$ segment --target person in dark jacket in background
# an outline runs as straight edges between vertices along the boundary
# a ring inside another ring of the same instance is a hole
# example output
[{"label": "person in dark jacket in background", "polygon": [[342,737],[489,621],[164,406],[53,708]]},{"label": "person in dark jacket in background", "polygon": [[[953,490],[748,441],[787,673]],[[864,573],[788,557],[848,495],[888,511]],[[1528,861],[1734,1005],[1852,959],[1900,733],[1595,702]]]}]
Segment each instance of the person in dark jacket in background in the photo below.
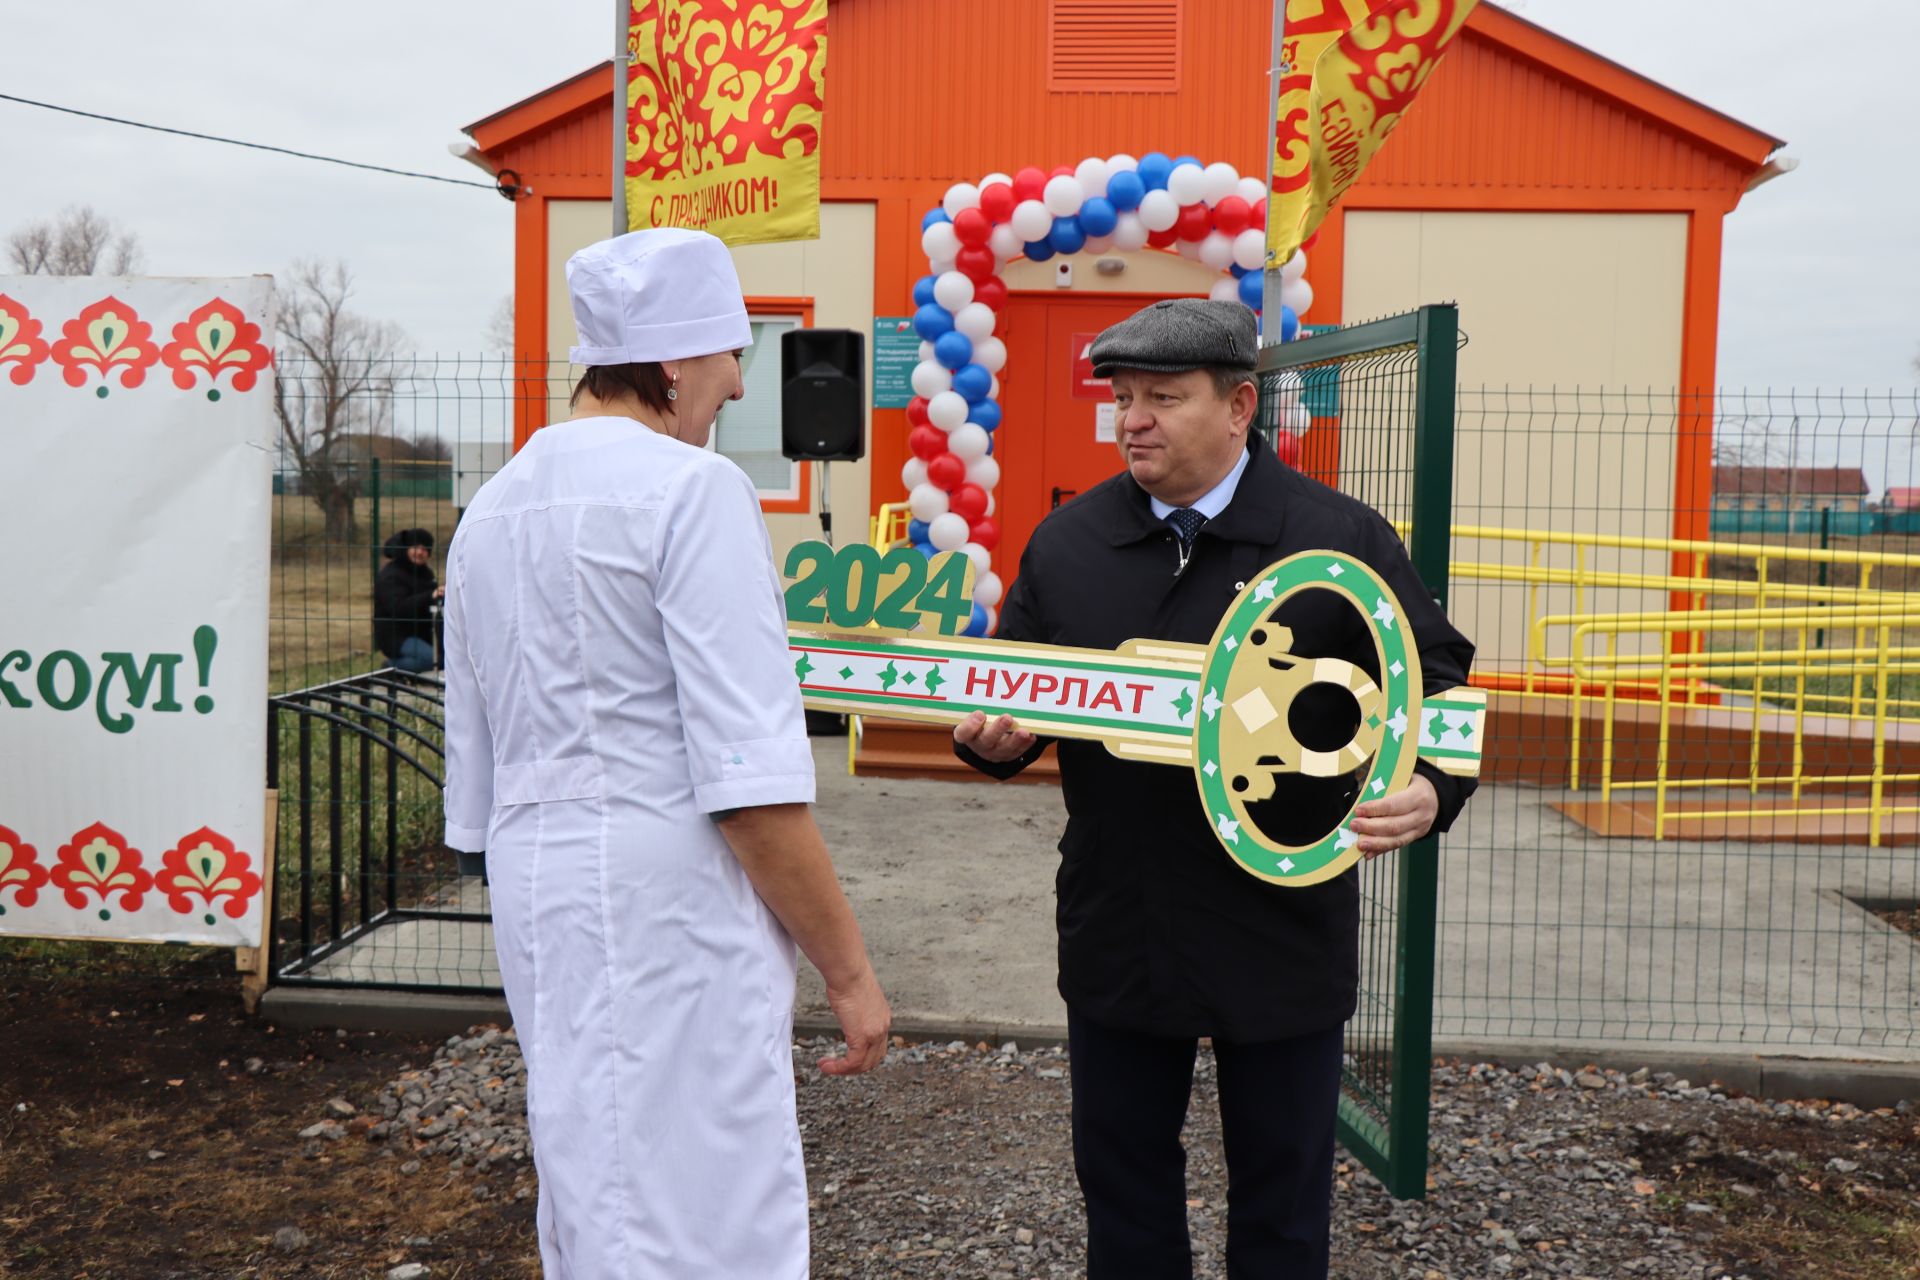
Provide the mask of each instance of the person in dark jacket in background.
[{"label": "person in dark jacket in background", "polygon": [[[1229,1184],[1227,1270],[1232,1280],[1310,1280],[1327,1276],[1335,1125],[1345,1023],[1355,1010],[1358,969],[1358,870],[1312,886],[1277,886],[1247,875],[1219,847],[1189,770],[1116,758],[1096,741],[1057,742],[1067,822],[1056,885],[1060,991],[1068,1007],[1074,1153],[1088,1218],[1090,1280],[1186,1280],[1192,1273],[1181,1138],[1200,1036],[1213,1038]],[[1466,683],[1473,650],[1425,589],[1392,527],[1371,508],[1297,473],[1248,440],[1258,398],[1255,318],[1239,303],[1183,299],[1158,302],[1102,333],[1091,349],[1096,376],[1112,378],[1124,471],[1050,514],[1032,535],[1000,618],[999,639],[1109,650],[1135,637],[1206,645],[1234,597],[1267,565],[1302,550],[1339,550],[1371,565],[1397,595],[1420,656],[1427,693]],[[1406,789],[1360,806],[1351,825],[1363,857],[1379,856],[1452,823],[1474,786],[1421,762]],[[1293,595],[1271,619],[1292,629],[1294,654],[1349,660],[1381,678],[1366,621],[1332,591]],[[1340,781],[1277,773],[1275,795],[1251,810],[1268,834],[1303,844],[1333,828],[1356,799],[1365,770]],[[955,728],[955,754],[992,777],[1011,777],[1049,746],[1010,719],[977,714]]]},{"label": "person in dark jacket in background", "polygon": [[416,528],[398,531],[387,539],[383,549],[388,561],[377,574],[374,595],[374,644],[394,668],[414,674],[437,668],[436,622],[431,609],[445,596],[430,565],[434,539],[430,530]]}]

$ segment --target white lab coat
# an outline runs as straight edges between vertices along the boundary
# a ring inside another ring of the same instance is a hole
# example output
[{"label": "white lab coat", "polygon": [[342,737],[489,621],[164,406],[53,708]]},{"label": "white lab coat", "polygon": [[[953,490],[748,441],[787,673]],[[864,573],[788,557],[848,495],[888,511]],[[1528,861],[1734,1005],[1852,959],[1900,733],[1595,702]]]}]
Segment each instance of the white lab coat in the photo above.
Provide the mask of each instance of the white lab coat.
[{"label": "white lab coat", "polygon": [[528,1066],[528,1108],[539,1183],[538,1239],[548,1280],[784,1280],[808,1274],[806,1193],[790,1052],[796,949],[750,883],[710,816],[724,809],[814,800],[814,774],[769,543],[752,484],[731,461],[618,418],[592,418],[543,428],[479,493],[461,521],[449,554],[446,605],[446,843],[486,853],[501,974]]}]

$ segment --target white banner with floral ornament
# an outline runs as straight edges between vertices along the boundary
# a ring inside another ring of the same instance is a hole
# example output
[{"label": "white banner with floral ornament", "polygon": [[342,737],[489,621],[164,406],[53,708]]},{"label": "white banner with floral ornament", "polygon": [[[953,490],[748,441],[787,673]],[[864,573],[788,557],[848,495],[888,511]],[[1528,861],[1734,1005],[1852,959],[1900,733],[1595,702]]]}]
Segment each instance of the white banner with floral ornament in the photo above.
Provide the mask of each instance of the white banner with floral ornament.
[{"label": "white banner with floral ornament", "polygon": [[0,277],[0,934],[259,946],[265,909],[264,786],[272,425],[267,278]]}]

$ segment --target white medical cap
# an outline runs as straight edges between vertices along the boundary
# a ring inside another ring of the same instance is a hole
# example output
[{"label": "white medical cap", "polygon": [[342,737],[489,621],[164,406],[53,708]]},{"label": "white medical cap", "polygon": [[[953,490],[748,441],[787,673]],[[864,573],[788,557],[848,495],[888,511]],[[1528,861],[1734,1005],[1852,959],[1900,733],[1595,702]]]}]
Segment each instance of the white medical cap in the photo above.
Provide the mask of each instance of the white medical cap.
[{"label": "white medical cap", "polygon": [[752,345],[751,328],[734,265],[722,241],[705,232],[678,228],[661,228],[633,232],[588,246],[568,259],[566,273],[579,341],[569,352],[573,364],[591,366],[667,361],[728,352]]}]

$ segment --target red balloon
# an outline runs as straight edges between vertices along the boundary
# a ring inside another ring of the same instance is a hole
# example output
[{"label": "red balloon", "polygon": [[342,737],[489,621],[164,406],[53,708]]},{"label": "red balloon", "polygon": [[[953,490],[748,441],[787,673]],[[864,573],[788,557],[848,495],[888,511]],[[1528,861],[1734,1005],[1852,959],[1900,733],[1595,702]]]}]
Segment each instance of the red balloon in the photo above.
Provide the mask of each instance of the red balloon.
[{"label": "red balloon", "polygon": [[911,427],[929,426],[928,400],[924,397],[916,395],[909,402],[906,407],[907,418]]},{"label": "red balloon", "polygon": [[994,277],[998,267],[997,258],[991,249],[983,245],[963,245],[956,255],[955,267],[977,285]]},{"label": "red balloon", "polygon": [[1179,239],[1189,241],[1198,241],[1204,239],[1211,228],[1211,212],[1204,203],[1197,202],[1181,209],[1175,228]]},{"label": "red balloon", "polygon": [[1276,453],[1280,461],[1290,467],[1298,467],[1301,455],[1301,439],[1290,431],[1283,428],[1276,434]]},{"label": "red balloon", "polygon": [[1149,232],[1147,243],[1152,247],[1160,249],[1167,249],[1172,247],[1179,238],[1178,226],[1160,231],[1153,231]]},{"label": "red balloon", "polygon": [[971,523],[969,539],[991,553],[997,546],[1000,538],[1000,532],[996,521],[990,518],[983,518]]},{"label": "red balloon", "polygon": [[1052,169],[1048,175],[1049,179],[1053,177],[1066,176],[1075,176],[1076,171],[1073,166],[1062,165]]},{"label": "red balloon", "polygon": [[949,452],[942,452],[928,461],[928,480],[936,487],[952,493],[965,487],[966,464],[961,459]]},{"label": "red balloon", "polygon": [[1000,312],[1008,300],[1008,290],[1005,282],[996,275],[976,283],[974,300],[983,303],[996,313]]},{"label": "red balloon", "polygon": [[1266,229],[1268,204],[1266,200],[1251,203],[1250,210],[1251,215],[1250,226],[1263,230]]},{"label": "red balloon", "polygon": [[1252,211],[1248,202],[1236,194],[1222,198],[1214,207],[1213,215],[1215,227],[1225,235],[1233,236],[1248,228],[1251,223]]},{"label": "red balloon", "polygon": [[947,452],[947,438],[946,433],[931,425],[916,426],[910,433],[908,442],[910,450],[916,457],[929,462]]},{"label": "red balloon", "polygon": [[952,219],[953,230],[963,246],[986,246],[992,231],[992,223],[987,214],[977,207],[963,210]]},{"label": "red balloon", "polygon": [[1026,166],[1017,171],[1013,179],[1012,190],[1016,203],[1028,200],[1036,200],[1041,198],[1048,175],[1036,166]]},{"label": "red balloon", "polygon": [[988,499],[987,492],[975,483],[962,483],[951,491],[950,510],[960,515],[971,524],[984,518]]},{"label": "red balloon", "polygon": [[1006,183],[996,182],[981,188],[978,207],[993,223],[1007,222],[1018,201],[1012,186]]}]

